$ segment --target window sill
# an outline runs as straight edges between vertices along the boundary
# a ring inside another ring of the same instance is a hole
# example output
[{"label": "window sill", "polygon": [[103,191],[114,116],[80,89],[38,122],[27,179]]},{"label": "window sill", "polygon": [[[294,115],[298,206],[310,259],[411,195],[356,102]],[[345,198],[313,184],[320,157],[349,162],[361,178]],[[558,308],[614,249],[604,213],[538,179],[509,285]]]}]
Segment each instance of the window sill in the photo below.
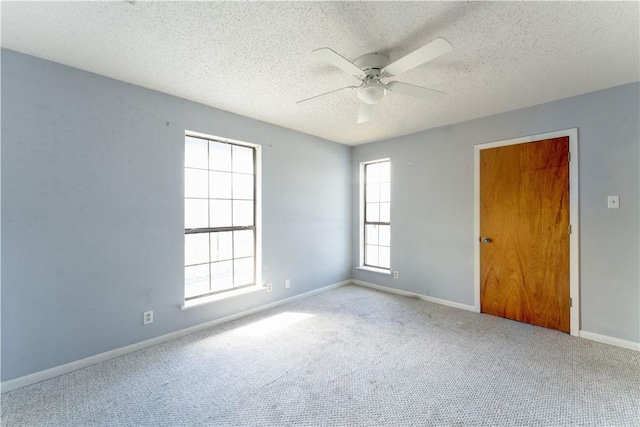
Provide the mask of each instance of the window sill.
[{"label": "window sill", "polygon": [[361,270],[373,272],[386,275],[391,275],[391,271],[389,270],[372,267],[366,266],[360,266],[355,268],[358,270]]},{"label": "window sill", "polygon": [[180,308],[184,310],[220,301],[235,297],[252,293],[266,289],[263,285],[255,285],[235,290],[225,292],[213,295],[186,301]]}]

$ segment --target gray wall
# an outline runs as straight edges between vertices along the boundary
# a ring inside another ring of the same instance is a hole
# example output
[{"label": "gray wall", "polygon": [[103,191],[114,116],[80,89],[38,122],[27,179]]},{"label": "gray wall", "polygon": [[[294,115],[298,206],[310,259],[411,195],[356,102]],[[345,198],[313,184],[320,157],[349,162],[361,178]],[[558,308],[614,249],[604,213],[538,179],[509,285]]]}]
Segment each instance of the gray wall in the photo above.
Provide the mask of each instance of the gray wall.
[{"label": "gray wall", "polygon": [[[276,301],[350,278],[350,186],[350,148],[345,146],[7,50],[2,50],[2,219],[2,381],[8,380]],[[183,165],[185,129],[263,145],[263,279],[274,283],[273,293],[260,292],[184,311],[179,309],[183,302]],[[154,324],[142,326],[142,312],[154,309]],[[284,290],[284,279],[291,278],[292,288]]]},{"label": "gray wall", "polygon": [[[352,192],[358,194],[358,166],[360,162],[386,157],[392,161],[392,269],[400,272],[399,278],[353,269],[352,278],[470,305],[474,304],[473,281],[473,226],[474,144],[489,142],[577,127],[579,152],[581,330],[640,343],[639,202],[640,138],[639,119],[640,84],[634,83],[541,105],[356,147],[352,151]],[[358,204],[355,196],[353,202],[353,259],[355,268],[358,261]],[[620,209],[607,209],[606,195],[620,195]]]},{"label": "gray wall", "polygon": [[[639,222],[639,83],[357,147],[348,147],[7,50],[2,50],[1,264],[2,377],[4,381],[246,310],[343,280],[352,278],[473,305],[473,144],[575,127],[579,127],[582,329],[640,343]],[[263,282],[272,281],[275,289],[184,311],[177,308],[182,304],[183,216],[183,134],[186,129],[263,145]],[[392,269],[401,271],[398,279],[353,269],[358,259],[357,171],[359,162],[384,157],[392,158]],[[620,194],[620,210],[606,209],[607,194]],[[142,311],[154,309],[154,324],[142,326]],[[284,279],[292,279],[292,289],[284,290]]]}]

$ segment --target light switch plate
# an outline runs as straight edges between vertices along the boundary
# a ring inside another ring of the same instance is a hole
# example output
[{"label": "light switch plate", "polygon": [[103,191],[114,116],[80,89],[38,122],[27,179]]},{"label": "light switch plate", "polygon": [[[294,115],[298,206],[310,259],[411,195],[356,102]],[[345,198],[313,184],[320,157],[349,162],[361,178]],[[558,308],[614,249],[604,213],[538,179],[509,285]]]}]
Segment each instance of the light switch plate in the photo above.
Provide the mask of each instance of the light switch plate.
[{"label": "light switch plate", "polygon": [[619,208],[619,196],[617,195],[612,195],[607,197],[608,208]]}]

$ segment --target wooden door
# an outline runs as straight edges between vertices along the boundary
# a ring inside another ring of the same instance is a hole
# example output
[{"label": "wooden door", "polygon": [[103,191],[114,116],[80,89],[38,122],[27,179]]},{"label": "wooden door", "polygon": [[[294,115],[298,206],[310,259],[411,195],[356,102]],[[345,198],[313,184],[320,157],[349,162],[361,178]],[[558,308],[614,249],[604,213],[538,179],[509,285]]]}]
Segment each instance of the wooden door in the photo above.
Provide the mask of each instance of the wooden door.
[{"label": "wooden door", "polygon": [[563,331],[570,332],[569,235],[569,137],[559,138],[480,150],[480,294],[481,312]]}]

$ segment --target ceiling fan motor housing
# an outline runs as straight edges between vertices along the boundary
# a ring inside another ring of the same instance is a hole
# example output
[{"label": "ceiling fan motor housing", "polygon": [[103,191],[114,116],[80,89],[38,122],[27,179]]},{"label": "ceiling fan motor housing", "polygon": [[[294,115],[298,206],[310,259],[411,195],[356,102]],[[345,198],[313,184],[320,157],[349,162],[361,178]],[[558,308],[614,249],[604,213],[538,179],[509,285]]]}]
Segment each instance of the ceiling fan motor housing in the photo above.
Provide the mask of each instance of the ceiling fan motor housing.
[{"label": "ceiling fan motor housing", "polygon": [[358,58],[353,62],[356,66],[363,70],[367,79],[381,78],[381,71],[384,67],[388,65],[390,61],[388,57],[382,54],[378,53],[369,53]]},{"label": "ceiling fan motor housing", "polygon": [[386,94],[387,90],[386,85],[380,82],[381,75],[381,71],[385,66],[389,64],[389,58],[383,54],[375,53],[371,53],[362,56],[355,60],[353,63],[365,72],[364,86],[358,90],[358,96],[362,102],[372,105],[376,104],[382,100]]}]

